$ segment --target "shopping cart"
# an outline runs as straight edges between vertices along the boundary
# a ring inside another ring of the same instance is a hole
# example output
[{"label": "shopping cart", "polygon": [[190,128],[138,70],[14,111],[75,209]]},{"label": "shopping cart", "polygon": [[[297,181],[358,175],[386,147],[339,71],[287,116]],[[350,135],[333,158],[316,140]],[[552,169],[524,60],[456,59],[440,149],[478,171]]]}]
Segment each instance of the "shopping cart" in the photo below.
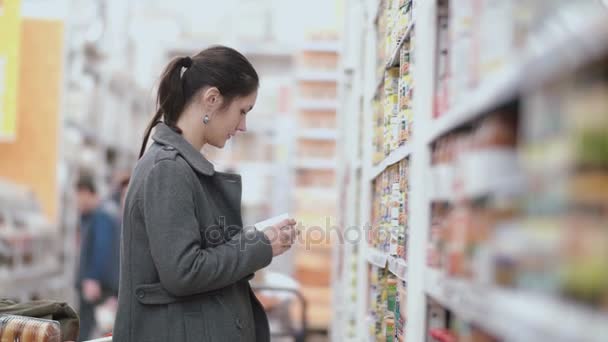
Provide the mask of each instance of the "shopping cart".
[{"label": "shopping cart", "polygon": [[[273,295],[281,299],[278,303],[271,308],[266,310],[270,325],[271,331],[271,337],[273,341],[282,341],[292,339],[296,342],[302,342],[306,341],[308,331],[307,310],[307,302],[302,293],[297,290],[292,288],[265,286],[254,286],[253,289],[258,295]],[[298,313],[295,318],[293,314]]]}]

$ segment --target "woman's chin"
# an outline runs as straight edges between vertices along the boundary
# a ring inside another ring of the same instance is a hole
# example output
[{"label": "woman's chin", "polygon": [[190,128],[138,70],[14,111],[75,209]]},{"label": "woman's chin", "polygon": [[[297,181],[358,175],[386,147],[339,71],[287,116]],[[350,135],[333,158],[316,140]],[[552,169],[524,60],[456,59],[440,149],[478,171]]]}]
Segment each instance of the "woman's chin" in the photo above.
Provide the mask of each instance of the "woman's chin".
[{"label": "woman's chin", "polygon": [[224,140],[224,141],[220,143],[214,142],[210,142],[209,144],[214,147],[221,149],[224,148],[227,142],[227,140]]}]

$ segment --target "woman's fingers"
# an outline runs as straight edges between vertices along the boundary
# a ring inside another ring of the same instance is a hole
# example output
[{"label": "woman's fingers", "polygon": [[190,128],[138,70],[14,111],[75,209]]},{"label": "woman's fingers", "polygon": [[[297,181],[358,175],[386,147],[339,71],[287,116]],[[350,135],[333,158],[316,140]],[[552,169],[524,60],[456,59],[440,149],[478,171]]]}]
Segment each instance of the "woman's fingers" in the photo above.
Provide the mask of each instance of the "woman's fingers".
[{"label": "woman's fingers", "polygon": [[274,225],[272,229],[265,231],[266,236],[268,237],[273,246],[273,255],[278,255],[282,254],[291,248],[297,237],[299,233],[295,227],[297,222],[293,219],[286,219]]}]

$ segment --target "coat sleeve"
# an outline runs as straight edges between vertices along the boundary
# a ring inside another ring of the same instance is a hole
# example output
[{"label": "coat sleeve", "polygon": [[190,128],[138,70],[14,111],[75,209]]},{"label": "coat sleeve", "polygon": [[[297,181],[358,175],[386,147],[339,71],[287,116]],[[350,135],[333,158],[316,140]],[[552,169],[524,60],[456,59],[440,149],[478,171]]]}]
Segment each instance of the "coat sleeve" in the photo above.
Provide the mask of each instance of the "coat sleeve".
[{"label": "coat sleeve", "polygon": [[195,204],[191,174],[186,165],[181,165],[177,160],[162,160],[155,165],[145,180],[143,206],[145,224],[152,256],[163,287],[175,296],[188,296],[218,289],[237,282],[246,276],[270,264],[272,257],[272,249],[269,241],[263,233],[256,230],[239,233],[224,244],[214,247],[204,248],[198,221],[195,215]]},{"label": "coat sleeve", "polygon": [[90,237],[92,244],[90,254],[89,264],[84,275],[84,278],[96,280],[104,285],[108,284],[108,271],[111,266],[110,261],[110,256],[113,246],[113,240],[114,228],[112,220],[108,217],[102,214],[96,214],[94,218],[92,219],[90,229]]}]

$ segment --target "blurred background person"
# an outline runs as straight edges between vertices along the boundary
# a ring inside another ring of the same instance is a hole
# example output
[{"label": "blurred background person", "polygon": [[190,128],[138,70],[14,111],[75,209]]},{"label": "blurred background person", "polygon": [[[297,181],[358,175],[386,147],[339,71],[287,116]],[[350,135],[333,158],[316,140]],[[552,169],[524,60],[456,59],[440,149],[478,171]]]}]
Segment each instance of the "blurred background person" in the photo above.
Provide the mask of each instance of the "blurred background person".
[{"label": "blurred background person", "polygon": [[79,298],[79,310],[81,325],[79,341],[89,339],[96,326],[95,308],[109,298],[114,301],[118,293],[119,261],[119,230],[118,223],[113,216],[102,209],[101,202],[93,179],[89,176],[83,175],[79,180],[76,187],[77,191],[77,204],[80,215],[80,255],[76,281],[76,286]]}]

